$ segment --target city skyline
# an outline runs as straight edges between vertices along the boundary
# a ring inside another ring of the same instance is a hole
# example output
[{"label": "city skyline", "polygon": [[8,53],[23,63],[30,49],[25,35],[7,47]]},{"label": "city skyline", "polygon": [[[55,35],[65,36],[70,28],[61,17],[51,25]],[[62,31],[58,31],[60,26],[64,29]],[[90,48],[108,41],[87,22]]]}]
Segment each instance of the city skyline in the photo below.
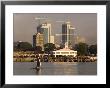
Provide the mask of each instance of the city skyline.
[{"label": "city skyline", "polygon": [[[37,28],[39,24],[47,21],[48,22],[52,24],[52,35],[55,36],[56,40],[54,40],[58,43],[60,43],[60,42],[62,38],[54,35],[57,34],[61,34],[62,28],[62,24],[67,21],[70,21],[72,26],[75,28],[75,35],[80,36],[84,38],[85,38],[86,42],[86,43],[91,44],[96,44],[97,42],[97,14],[93,13],[92,14],[90,13],[91,14],[86,13],[81,14],[77,13],[62,13],[64,14],[58,13],[57,14],[51,13],[50,14],[42,13],[44,14],[36,13],[31,14],[25,13],[26,14],[22,13],[15,13],[14,16],[14,41],[26,41],[31,43],[32,45],[32,37],[36,32],[37,34]],[[37,17],[44,18],[46,18],[46,20],[38,20],[34,19]],[[58,21],[62,21],[63,22],[58,22]]]}]

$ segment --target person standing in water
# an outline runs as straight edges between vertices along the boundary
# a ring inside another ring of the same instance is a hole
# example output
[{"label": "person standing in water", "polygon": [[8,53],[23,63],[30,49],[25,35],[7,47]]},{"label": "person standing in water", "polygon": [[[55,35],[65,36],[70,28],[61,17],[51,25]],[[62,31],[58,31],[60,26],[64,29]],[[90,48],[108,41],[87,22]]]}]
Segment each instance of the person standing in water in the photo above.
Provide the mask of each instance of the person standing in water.
[{"label": "person standing in water", "polygon": [[40,58],[38,56],[37,60],[37,64],[36,69],[39,70],[41,65]]}]

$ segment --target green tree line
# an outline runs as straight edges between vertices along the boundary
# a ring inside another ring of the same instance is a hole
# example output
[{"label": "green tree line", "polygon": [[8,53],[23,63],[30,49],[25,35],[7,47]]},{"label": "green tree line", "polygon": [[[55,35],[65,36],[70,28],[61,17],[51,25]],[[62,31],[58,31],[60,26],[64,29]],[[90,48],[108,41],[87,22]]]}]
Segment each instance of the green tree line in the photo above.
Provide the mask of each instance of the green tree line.
[{"label": "green tree line", "polygon": [[[44,51],[42,51],[42,47],[40,46],[33,47],[32,44],[31,44],[28,42],[15,42],[14,45],[14,51],[35,51],[35,53],[44,53],[44,52],[48,54],[49,54],[53,51],[56,50],[55,44],[51,43],[48,43],[44,44]],[[77,43],[79,44],[75,44],[75,47],[74,45],[73,50],[76,50],[78,54],[78,56],[89,55],[97,55],[97,45],[91,45],[89,46],[88,44],[84,43]]]}]

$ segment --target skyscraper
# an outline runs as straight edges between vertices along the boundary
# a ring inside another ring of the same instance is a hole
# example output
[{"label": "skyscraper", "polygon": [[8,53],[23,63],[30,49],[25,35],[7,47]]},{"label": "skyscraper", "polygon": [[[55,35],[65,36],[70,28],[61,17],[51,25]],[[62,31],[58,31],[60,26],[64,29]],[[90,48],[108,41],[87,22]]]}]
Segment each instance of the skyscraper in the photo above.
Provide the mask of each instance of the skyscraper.
[{"label": "skyscraper", "polygon": [[72,27],[70,23],[71,22],[67,22],[63,24],[62,25],[62,44],[63,44],[67,43],[69,47],[72,46],[73,46],[74,42],[74,29],[76,29]]},{"label": "skyscraper", "polygon": [[37,32],[41,33],[42,35],[43,33],[44,44],[49,43],[50,43],[51,30],[51,24],[49,23],[42,23],[44,24],[40,24],[37,28]]}]

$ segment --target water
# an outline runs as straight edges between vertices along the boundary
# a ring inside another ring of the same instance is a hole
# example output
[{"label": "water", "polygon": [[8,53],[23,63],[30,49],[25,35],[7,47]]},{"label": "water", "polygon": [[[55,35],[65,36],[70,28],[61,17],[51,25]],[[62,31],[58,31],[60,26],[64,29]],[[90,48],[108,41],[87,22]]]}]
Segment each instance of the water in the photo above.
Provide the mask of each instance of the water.
[{"label": "water", "polygon": [[38,72],[36,69],[33,69],[36,67],[36,63],[34,62],[14,62],[13,67],[14,75],[97,75],[97,63],[95,62],[84,62],[86,63],[82,62],[53,62],[55,63],[51,62],[42,62],[41,68]]}]

